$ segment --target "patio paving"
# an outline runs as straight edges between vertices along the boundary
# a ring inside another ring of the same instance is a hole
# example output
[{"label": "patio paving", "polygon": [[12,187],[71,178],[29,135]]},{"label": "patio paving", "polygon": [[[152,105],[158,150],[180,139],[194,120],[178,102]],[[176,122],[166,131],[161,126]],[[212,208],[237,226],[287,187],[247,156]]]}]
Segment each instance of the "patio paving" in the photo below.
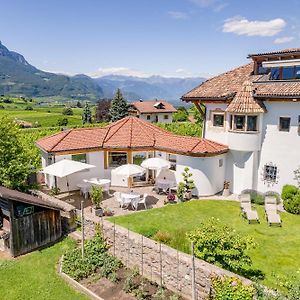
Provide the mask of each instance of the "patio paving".
[{"label": "patio paving", "polygon": [[[121,192],[128,193],[131,191],[141,195],[148,194],[147,200],[147,209],[162,207],[164,206],[164,200],[166,199],[166,195],[160,195],[153,191],[152,192],[153,186],[146,186],[142,187],[135,187],[130,189],[123,187],[111,187],[110,191],[110,195],[104,192],[104,199],[102,203],[102,208],[110,209],[115,216],[128,214],[136,212],[130,205],[128,208],[120,208],[118,203],[113,196],[114,192]],[[91,211],[92,204],[90,199],[85,199],[78,191],[74,191],[69,193],[64,193],[54,196],[59,199],[64,201],[76,207],[76,209],[80,209],[81,201],[84,201],[84,205],[85,211],[88,215]],[[139,204],[137,211],[145,210],[144,204]]]}]

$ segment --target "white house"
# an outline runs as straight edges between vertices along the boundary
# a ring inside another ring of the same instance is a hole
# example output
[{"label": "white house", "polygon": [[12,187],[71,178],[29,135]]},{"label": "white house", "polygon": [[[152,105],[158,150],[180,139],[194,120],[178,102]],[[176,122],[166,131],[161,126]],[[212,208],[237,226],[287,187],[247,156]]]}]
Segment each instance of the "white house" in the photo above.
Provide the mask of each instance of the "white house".
[{"label": "white house", "polygon": [[141,100],[139,101],[130,103],[130,115],[135,116],[144,120],[148,122],[155,123],[171,123],[173,118],[172,119],[172,114],[177,111],[172,104],[162,100],[151,100],[143,101],[145,100]]},{"label": "white house", "polygon": [[[88,163],[97,167],[70,175],[68,179],[71,191],[77,189],[77,184],[81,183],[83,179],[87,179],[93,177],[111,179],[112,186],[128,186],[128,178],[115,175],[114,169],[123,164],[130,163],[139,164],[145,159],[151,157],[162,157],[170,161],[173,166],[173,170],[160,172],[159,174],[152,174],[149,170],[146,177],[137,179],[140,184],[151,176],[165,177],[171,181],[179,182],[182,178],[182,173],[185,167],[189,167],[195,181],[196,189],[192,192],[197,195],[212,195],[222,190],[225,176],[225,161],[228,147],[216,142],[201,138],[176,135],[138,118],[130,116],[102,128],[80,128],[67,130],[39,140],[37,144],[41,150],[43,167],[66,158]],[[67,190],[66,178],[57,178],[47,175],[45,179],[48,186],[52,188],[56,184],[62,192]]]},{"label": "white house", "polygon": [[224,159],[225,171],[223,179],[230,182],[232,192],[238,194],[247,188],[263,192],[272,191],[281,192],[283,185],[288,184],[296,184],[294,177],[294,172],[300,165],[300,48],[266,53],[248,55],[252,61],[248,64],[227,72],[218,76],[211,78],[183,96],[182,100],[193,102],[203,114],[205,121],[203,133],[203,137],[228,146],[229,150]]}]

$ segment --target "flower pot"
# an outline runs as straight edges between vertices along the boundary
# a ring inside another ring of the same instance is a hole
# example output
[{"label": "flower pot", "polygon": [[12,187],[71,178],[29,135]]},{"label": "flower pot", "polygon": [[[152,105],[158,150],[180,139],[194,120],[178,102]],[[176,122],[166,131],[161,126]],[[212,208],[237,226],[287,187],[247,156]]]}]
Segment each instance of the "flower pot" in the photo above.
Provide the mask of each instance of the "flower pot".
[{"label": "flower pot", "polygon": [[223,197],[227,197],[231,194],[230,193],[229,189],[225,188],[224,187],[222,195]]},{"label": "flower pot", "polygon": [[93,213],[96,215],[94,216],[102,217],[103,215],[103,209],[102,208],[98,208],[92,207]]},{"label": "flower pot", "polygon": [[190,191],[186,192],[185,192],[184,196],[185,200],[190,200],[192,197],[192,192]]}]

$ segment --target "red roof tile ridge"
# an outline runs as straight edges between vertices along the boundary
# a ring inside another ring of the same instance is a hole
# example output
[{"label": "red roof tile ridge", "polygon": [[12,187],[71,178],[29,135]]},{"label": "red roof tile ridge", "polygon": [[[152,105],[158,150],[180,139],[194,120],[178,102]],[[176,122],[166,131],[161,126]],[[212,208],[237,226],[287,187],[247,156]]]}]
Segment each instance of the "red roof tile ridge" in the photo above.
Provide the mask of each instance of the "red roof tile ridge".
[{"label": "red roof tile ridge", "polygon": [[136,119],[136,123],[143,132],[151,139],[153,139],[154,145],[156,144],[156,137],[154,132],[150,130],[149,131],[149,132],[145,130],[145,129],[142,125],[141,123],[144,123],[142,124],[147,126],[146,127],[148,127],[152,129],[153,129],[152,126],[148,126],[150,124],[148,123],[147,122],[140,119],[139,120],[138,122]]},{"label": "red roof tile ridge", "polygon": [[66,138],[74,129],[73,128],[69,130],[68,130],[64,136],[56,143],[52,146],[50,150],[52,151],[53,150],[62,142],[62,140]]},{"label": "red roof tile ridge", "polygon": [[188,94],[196,90],[201,86],[206,83],[212,81],[210,80],[215,80],[215,79],[236,71],[247,67],[253,64],[251,61],[250,63],[231,69],[230,70],[217,75],[207,79],[207,80],[203,82],[199,85],[194,88],[183,95],[181,98],[185,98],[187,94]]},{"label": "red roof tile ridge", "polygon": [[[122,119],[121,119],[116,122],[111,124],[106,127],[108,130],[106,135],[104,140],[103,138],[103,143],[105,143],[109,141],[119,130],[122,127],[130,120],[130,117],[126,117]],[[108,136],[113,127],[114,128],[115,127],[118,126],[114,132],[109,136]]]}]

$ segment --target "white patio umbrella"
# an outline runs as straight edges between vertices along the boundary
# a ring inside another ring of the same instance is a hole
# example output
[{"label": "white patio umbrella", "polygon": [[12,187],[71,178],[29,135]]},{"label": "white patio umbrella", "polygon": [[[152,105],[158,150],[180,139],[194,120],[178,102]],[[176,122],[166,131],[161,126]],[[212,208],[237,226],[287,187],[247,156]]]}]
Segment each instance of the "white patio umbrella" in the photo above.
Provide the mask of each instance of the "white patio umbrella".
[{"label": "white patio umbrella", "polygon": [[138,165],[132,164],[126,164],[119,167],[118,167],[114,170],[115,174],[119,174],[118,175],[130,177],[131,176],[140,175],[144,174],[146,170],[142,167]]},{"label": "white patio umbrella", "polygon": [[46,167],[42,170],[42,173],[55,176],[61,178],[66,177],[67,181],[67,186],[69,192],[69,187],[68,176],[77,172],[96,167],[96,166],[72,160],[67,159],[63,159]]},{"label": "white patio umbrella", "polygon": [[170,162],[162,158],[158,157],[153,157],[155,158],[150,158],[143,161],[141,165],[143,167],[147,169],[154,170],[169,169],[171,166]]}]

